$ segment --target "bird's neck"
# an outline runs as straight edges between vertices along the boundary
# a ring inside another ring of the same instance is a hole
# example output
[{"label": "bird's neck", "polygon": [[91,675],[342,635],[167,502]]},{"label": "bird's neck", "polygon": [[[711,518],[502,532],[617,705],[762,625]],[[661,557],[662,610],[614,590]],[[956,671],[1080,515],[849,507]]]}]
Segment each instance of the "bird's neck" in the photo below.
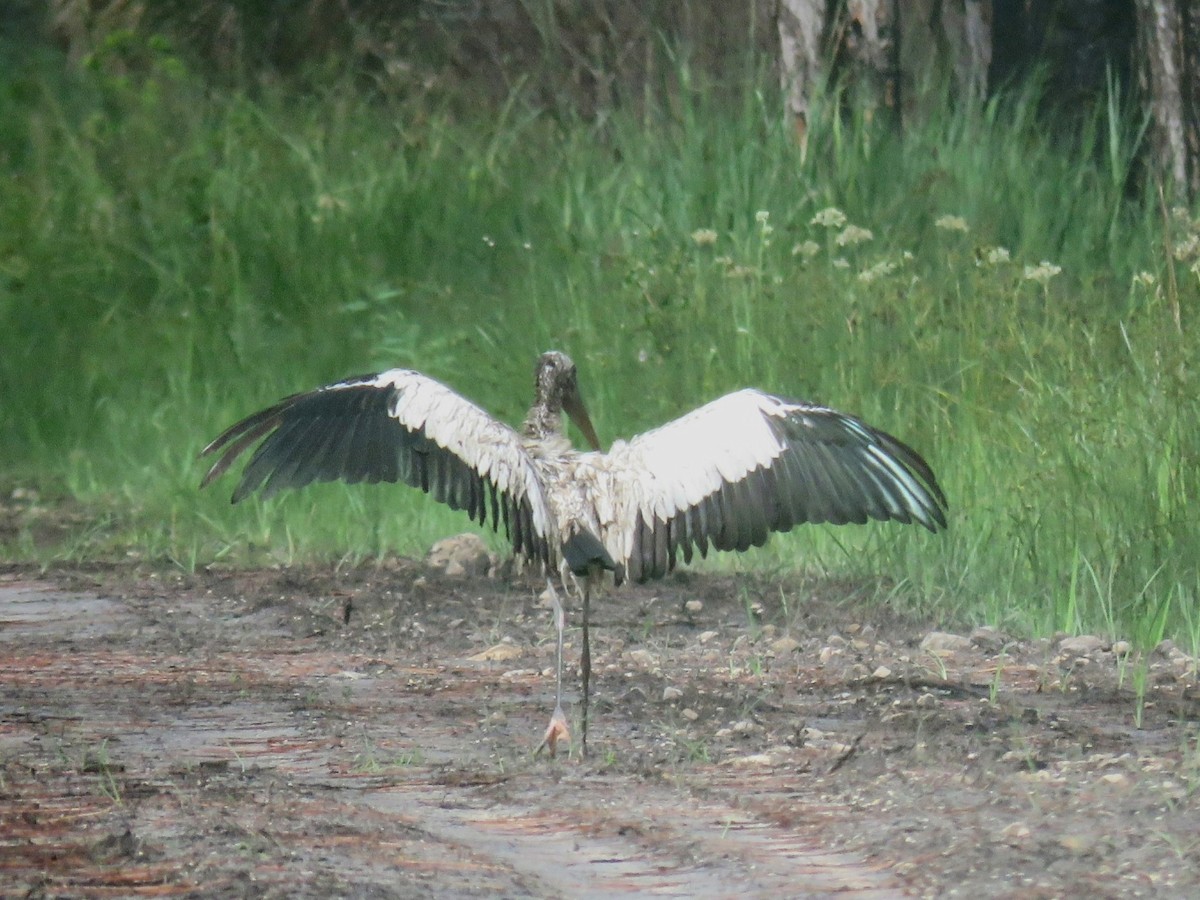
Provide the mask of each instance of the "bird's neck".
[{"label": "bird's neck", "polygon": [[531,448],[540,453],[550,455],[561,454],[573,449],[564,427],[561,404],[543,402],[537,404],[529,410],[521,430],[523,436]]}]

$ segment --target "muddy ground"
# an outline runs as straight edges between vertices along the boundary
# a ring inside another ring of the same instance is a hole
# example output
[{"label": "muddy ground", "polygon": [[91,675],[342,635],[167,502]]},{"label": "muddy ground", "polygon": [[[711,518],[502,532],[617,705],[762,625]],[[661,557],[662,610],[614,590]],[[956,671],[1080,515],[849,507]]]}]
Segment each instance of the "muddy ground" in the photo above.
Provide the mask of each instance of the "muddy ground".
[{"label": "muddy ground", "polygon": [[[1164,646],[1142,667],[1124,646],[1101,642],[1015,641],[988,630],[930,637],[930,627],[860,603],[853,584],[685,574],[660,584],[611,592],[595,602],[593,710],[588,758],[532,756],[552,707],[553,630],[535,578],[450,577],[400,559],[351,569],[177,572],[131,568],[0,575],[0,896],[29,897],[193,896],[242,897],[927,896],[931,897],[1200,896],[1200,696],[1194,659]],[[1134,684],[1139,672],[1148,680],[1140,729]],[[578,660],[578,630],[566,655]],[[569,698],[579,698],[573,666]]]}]

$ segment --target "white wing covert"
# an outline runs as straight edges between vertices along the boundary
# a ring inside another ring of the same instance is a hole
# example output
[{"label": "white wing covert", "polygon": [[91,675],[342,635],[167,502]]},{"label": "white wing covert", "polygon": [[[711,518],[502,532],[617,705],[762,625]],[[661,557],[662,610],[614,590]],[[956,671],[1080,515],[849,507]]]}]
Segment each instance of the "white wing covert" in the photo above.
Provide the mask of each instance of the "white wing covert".
[{"label": "white wing covert", "polygon": [[394,369],[378,374],[351,378],[311,391],[292,395],[230,427],[200,453],[222,453],[203,480],[202,488],[217,478],[256,441],[262,440],[246,466],[231,499],[235,504],[259,488],[265,498],[285,488],[298,488],[315,481],[404,482],[469,515],[478,522],[504,528],[516,551],[531,559],[549,561],[551,525],[546,501],[534,467],[516,432],[436,380],[411,370]]},{"label": "white wing covert", "polygon": [[678,553],[690,562],[695,547],[705,556],[710,545],[719,550],[742,550],[765,543],[771,532],[786,531],[801,523],[863,523],[870,519],[917,523],[934,532],[946,526],[946,499],[930,467],[918,453],[894,437],[855,418],[826,408],[749,389],[728,394],[666,425],[614,446],[607,461],[616,505],[606,543],[624,563],[627,577],[638,582],[662,576],[675,567]]}]

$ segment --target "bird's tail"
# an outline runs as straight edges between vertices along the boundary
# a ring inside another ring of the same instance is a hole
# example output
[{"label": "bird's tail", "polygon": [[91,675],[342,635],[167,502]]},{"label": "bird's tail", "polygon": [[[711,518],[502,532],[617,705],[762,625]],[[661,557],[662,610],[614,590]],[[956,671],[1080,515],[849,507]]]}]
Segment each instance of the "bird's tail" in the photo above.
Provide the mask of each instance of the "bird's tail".
[{"label": "bird's tail", "polygon": [[570,535],[562,546],[562,555],[571,572],[576,575],[587,575],[595,565],[610,571],[616,571],[618,567],[598,537],[590,531],[585,529]]}]

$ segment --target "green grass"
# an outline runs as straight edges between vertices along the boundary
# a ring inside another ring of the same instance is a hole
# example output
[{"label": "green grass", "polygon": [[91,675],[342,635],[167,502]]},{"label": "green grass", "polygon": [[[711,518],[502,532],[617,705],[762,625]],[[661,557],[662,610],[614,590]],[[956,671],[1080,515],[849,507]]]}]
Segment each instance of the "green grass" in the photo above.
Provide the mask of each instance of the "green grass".
[{"label": "green grass", "polygon": [[[1192,223],[1166,214],[1153,191],[1131,186],[1130,161],[1141,131],[1112,103],[1087,122],[1076,148],[1038,125],[1028,97],[911,127],[903,141],[866,123],[817,112],[807,155],[801,155],[773,97],[748,91],[738,107],[720,107],[695,87],[653,119],[612,114],[596,124],[536,114],[519,100],[469,119],[420,100],[382,101],[341,82],[305,96],[261,88],[254,96],[206,90],[167,55],[139,79],[94,70],[68,79],[52,63],[0,78],[0,376],[5,386],[1,483],[74,504],[79,524],[49,544],[27,529],[6,539],[9,558],[39,561],[135,555],[190,567],[222,558],[243,563],[415,553],[468,523],[405,487],[316,487],[271,501],[228,505],[232,479],[200,494],[197,451],[226,425],[285,394],[355,373],[404,364],[441,378],[511,422],[523,415],[538,351],[557,346],[576,357],[595,422],[607,441],[651,426],[747,383],[854,411],[919,448],[933,463],[952,502],[951,530],[938,537],[902,527],[805,528],[729,565],[797,568],[889,580],[881,599],[918,606],[941,618],[985,620],[1022,631],[1093,630],[1150,644],[1166,633],[1199,650],[1200,533],[1191,510],[1200,482],[1194,310],[1198,293]],[[847,244],[846,223],[870,230],[871,239]]]}]

